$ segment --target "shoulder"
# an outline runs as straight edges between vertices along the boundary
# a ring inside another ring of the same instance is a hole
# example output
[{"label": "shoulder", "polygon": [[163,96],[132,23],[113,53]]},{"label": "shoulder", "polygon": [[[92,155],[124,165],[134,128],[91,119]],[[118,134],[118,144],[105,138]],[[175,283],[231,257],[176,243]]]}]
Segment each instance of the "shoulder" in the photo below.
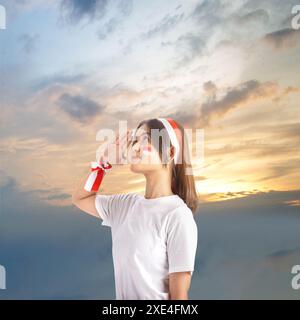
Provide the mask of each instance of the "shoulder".
[{"label": "shoulder", "polygon": [[137,198],[138,194],[134,193],[118,193],[114,194],[96,194],[96,198],[95,199],[96,205],[101,203],[106,204],[110,206],[119,206],[123,207],[125,206],[127,207],[135,202]]},{"label": "shoulder", "polygon": [[123,205],[133,203],[135,202],[139,194],[131,192],[133,193],[119,193],[108,195],[106,196],[110,198],[111,202],[116,204],[118,203]]},{"label": "shoulder", "polygon": [[114,194],[97,194],[95,200],[95,206],[97,210],[100,214],[106,221],[106,225],[115,226],[121,222],[126,216],[128,212],[134,208],[135,199],[137,195],[134,193],[118,193]]},{"label": "shoulder", "polygon": [[177,225],[184,225],[191,228],[195,229],[197,227],[193,212],[191,210],[186,204],[184,204],[169,212],[169,213],[167,217],[167,222],[168,220],[167,226],[169,229]]},{"label": "shoulder", "polygon": [[121,193],[115,194],[115,198],[121,201],[135,201],[137,199],[138,195],[137,193],[132,192],[130,193]]},{"label": "shoulder", "polygon": [[131,192],[133,193],[122,193],[106,194],[98,194],[95,196],[100,197],[104,197],[112,199],[124,200],[129,199],[133,199],[137,197],[139,195],[136,193]]},{"label": "shoulder", "polygon": [[189,207],[184,203],[182,205],[177,207],[169,213],[170,218],[175,219],[194,219],[194,217],[193,213]]}]

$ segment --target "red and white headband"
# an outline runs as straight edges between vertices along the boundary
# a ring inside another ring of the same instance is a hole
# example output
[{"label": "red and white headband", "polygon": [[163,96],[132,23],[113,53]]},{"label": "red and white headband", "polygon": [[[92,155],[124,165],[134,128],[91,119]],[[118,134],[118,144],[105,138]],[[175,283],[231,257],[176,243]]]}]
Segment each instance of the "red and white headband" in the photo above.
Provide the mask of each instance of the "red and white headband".
[{"label": "red and white headband", "polygon": [[169,118],[158,118],[158,120],[162,122],[162,123],[166,129],[170,138],[171,142],[175,149],[174,159],[174,163],[177,164],[181,161],[179,161],[180,151],[180,144],[179,142],[181,137],[180,136],[180,130],[176,123],[173,119]]}]

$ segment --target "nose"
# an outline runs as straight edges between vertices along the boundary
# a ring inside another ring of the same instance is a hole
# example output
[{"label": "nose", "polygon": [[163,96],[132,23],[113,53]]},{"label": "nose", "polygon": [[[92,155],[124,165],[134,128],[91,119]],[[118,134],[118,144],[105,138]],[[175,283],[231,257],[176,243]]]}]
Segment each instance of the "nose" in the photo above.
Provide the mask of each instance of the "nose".
[{"label": "nose", "polygon": [[140,148],[139,144],[137,143],[135,143],[132,147],[132,151],[135,152],[139,152]]},{"label": "nose", "polygon": [[132,147],[131,145],[131,151],[132,157],[136,157],[136,158],[140,157],[140,147],[139,143],[135,143]]}]

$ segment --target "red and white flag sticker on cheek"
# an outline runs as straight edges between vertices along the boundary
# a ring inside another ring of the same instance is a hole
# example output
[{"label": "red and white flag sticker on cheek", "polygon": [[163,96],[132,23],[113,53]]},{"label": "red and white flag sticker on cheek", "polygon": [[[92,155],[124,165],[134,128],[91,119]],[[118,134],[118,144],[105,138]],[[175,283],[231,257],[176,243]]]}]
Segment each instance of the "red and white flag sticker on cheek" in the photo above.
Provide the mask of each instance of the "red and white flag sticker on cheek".
[{"label": "red and white flag sticker on cheek", "polygon": [[143,159],[147,156],[151,154],[152,150],[151,151],[151,146],[146,146],[142,148],[142,154],[141,159]]},{"label": "red and white flag sticker on cheek", "polygon": [[142,149],[142,153],[146,155],[150,154],[151,152],[151,146],[146,146],[148,147],[143,147]]},{"label": "red and white flag sticker on cheek", "polygon": [[101,184],[104,176],[112,167],[111,163],[105,162],[91,162],[91,173],[90,173],[84,186],[84,189],[89,192],[93,191],[96,192],[98,191]]}]

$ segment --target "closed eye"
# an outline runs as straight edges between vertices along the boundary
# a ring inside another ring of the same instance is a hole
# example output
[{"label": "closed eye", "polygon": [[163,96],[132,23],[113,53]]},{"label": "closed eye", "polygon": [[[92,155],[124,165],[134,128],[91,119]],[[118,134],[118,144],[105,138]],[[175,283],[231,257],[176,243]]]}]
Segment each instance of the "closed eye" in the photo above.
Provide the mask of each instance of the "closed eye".
[{"label": "closed eye", "polygon": [[[137,138],[142,138],[141,141],[143,142],[145,140],[149,141],[149,136],[146,134],[143,134]],[[133,145],[138,142],[138,139],[134,138],[136,139],[132,140],[132,145]]]}]

